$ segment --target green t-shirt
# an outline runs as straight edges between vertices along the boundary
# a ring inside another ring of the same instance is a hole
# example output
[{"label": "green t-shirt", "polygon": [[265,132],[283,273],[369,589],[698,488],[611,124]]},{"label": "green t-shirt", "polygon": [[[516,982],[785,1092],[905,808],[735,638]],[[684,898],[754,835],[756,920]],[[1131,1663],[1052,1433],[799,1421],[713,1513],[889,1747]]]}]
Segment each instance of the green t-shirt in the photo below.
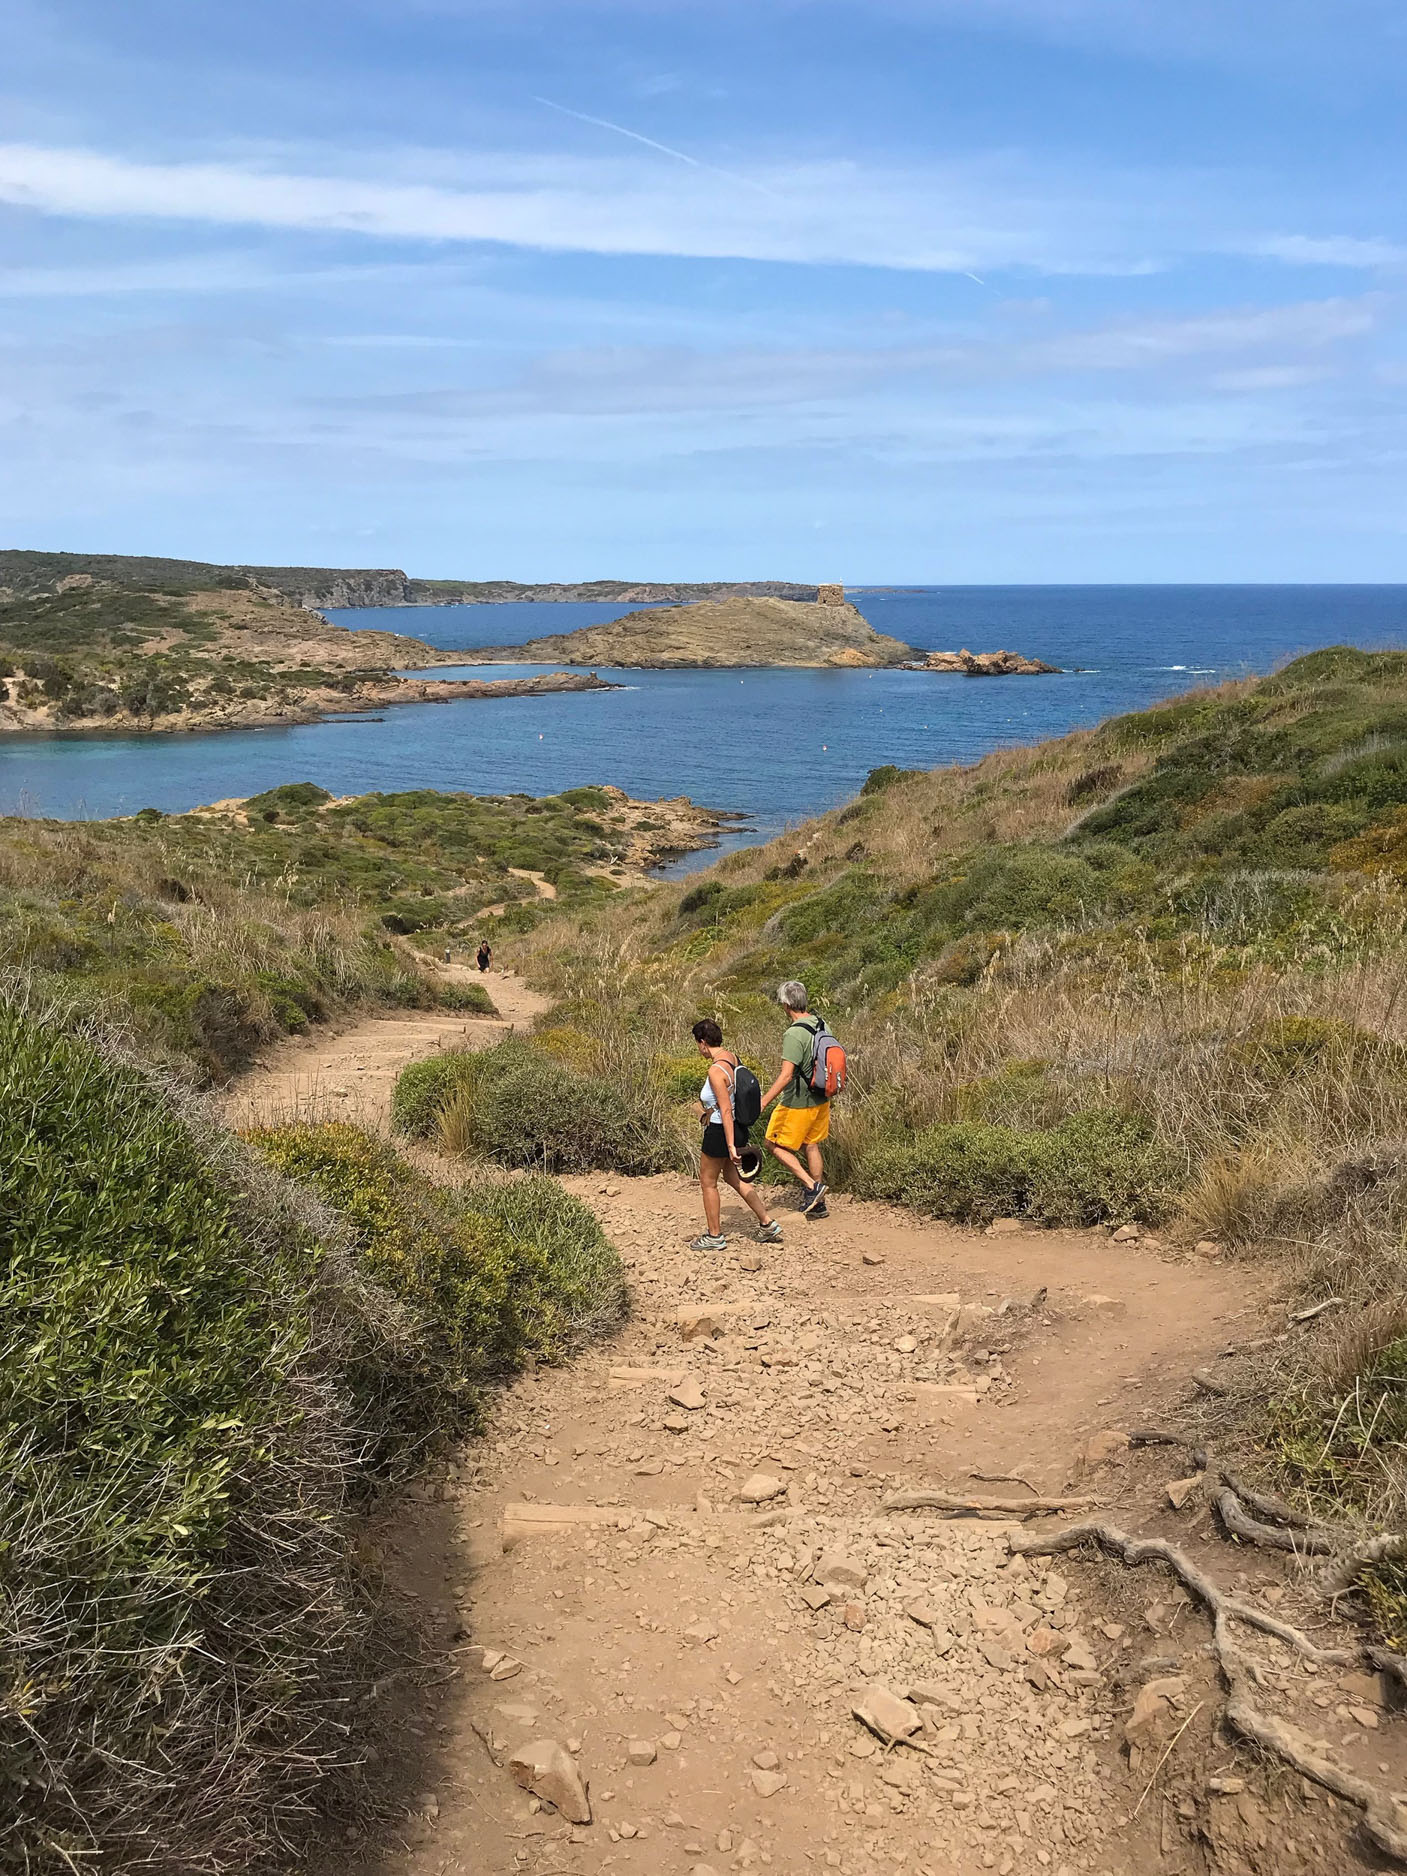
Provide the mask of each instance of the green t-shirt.
[{"label": "green t-shirt", "polygon": [[786,1030],[783,1042],[783,1058],[800,1071],[778,1097],[778,1105],[790,1108],[811,1108],[825,1105],[827,1097],[814,1091],[805,1077],[811,1065],[814,1051],[814,1019],[808,1019],[806,1023],[794,1022]]}]

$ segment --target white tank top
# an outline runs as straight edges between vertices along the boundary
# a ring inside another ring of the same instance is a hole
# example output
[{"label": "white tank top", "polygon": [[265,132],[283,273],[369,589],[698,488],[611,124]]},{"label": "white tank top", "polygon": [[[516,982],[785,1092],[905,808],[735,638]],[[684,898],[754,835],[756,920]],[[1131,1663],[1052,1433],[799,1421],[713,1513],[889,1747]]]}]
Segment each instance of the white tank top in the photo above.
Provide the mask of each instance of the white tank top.
[{"label": "white tank top", "polygon": [[[706,1118],[711,1117],[716,1121],[721,1121],[718,1100],[710,1078],[706,1077],[699,1098],[706,1111]],[[719,1062],[728,1073],[730,1109],[732,1107],[733,1089],[736,1071],[736,1063]]]}]

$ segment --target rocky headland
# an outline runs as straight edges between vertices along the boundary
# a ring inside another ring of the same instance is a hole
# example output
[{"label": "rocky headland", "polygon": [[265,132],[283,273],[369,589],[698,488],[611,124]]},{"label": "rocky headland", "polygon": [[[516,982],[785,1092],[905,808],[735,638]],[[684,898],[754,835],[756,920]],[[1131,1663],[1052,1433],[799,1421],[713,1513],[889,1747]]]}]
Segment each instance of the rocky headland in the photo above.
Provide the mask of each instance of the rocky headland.
[{"label": "rocky headland", "polygon": [[1062,668],[1005,649],[975,654],[965,648],[958,651],[931,651],[922,663],[914,667],[921,670],[953,672],[974,676],[1059,674]]},{"label": "rocky headland", "polygon": [[761,596],[739,597],[630,613],[606,624],[476,653],[477,662],[539,662],[624,668],[828,667],[892,667],[913,659],[912,647],[877,632],[852,605],[832,595],[839,589],[820,589],[828,595],[822,601],[806,602]]},{"label": "rocky headland", "polygon": [[364,712],[402,703],[500,698],[613,688],[594,674],[567,671],[495,680],[444,680],[399,674],[464,662],[466,653],[440,650],[398,633],[347,630],[270,593],[244,588],[179,591],[117,587],[86,574],[69,574],[47,588],[0,602],[0,734],[51,730],[105,732],[196,730],[313,722],[330,713]]}]

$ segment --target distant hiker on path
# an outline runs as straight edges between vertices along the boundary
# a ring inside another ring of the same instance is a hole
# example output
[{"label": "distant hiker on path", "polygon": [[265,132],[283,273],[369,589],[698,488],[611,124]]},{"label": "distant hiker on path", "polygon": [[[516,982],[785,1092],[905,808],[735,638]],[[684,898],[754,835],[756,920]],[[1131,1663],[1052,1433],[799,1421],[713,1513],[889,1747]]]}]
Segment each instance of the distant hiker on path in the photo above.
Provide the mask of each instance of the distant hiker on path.
[{"label": "distant hiker on path", "polygon": [[[830,1076],[836,1092],[844,1085],[844,1055],[820,1018],[809,1013],[806,987],[800,981],[788,980],[775,993],[789,1020],[783,1041],[783,1064],[775,1081],[763,1097],[763,1107],[777,1099],[765,1136],[779,1160],[803,1185],[802,1213],[813,1220],[828,1217],[821,1143],[829,1137],[830,1098],[825,1059],[818,1064],[818,1053],[831,1047],[839,1059],[838,1074]],[[805,1166],[797,1155],[803,1148],[807,1159]]]},{"label": "distant hiker on path", "polygon": [[727,1248],[727,1238],[721,1234],[721,1197],[718,1186],[720,1176],[758,1218],[758,1241],[781,1242],[781,1226],[771,1219],[759,1194],[739,1177],[738,1160],[748,1142],[748,1127],[760,1117],[760,1090],[755,1075],[724,1047],[721,1026],[710,1018],[694,1023],[692,1033],[699,1052],[710,1064],[699,1098],[699,1117],[703,1125],[699,1177],[707,1231],[692,1243],[691,1249],[717,1252]]},{"label": "distant hiker on path", "polygon": [[481,942],[476,955],[477,966],[481,973],[489,970],[492,960],[492,951],[489,942],[486,937]]}]

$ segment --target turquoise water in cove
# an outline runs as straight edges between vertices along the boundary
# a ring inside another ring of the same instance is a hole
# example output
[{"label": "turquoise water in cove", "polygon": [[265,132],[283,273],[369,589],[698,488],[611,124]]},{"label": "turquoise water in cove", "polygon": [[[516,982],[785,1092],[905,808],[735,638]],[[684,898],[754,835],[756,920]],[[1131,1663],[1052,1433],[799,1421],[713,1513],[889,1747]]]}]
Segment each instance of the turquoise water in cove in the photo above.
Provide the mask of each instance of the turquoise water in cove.
[{"label": "turquoise water in cove", "polygon": [[[6,738],[0,746],[0,810],[75,819],[128,813],[149,805],[173,811],[295,780],[312,780],[338,794],[422,787],[543,794],[586,783],[611,782],[640,797],[682,796],[752,817],[729,846],[765,837],[853,795],[874,766],[927,767],[974,760],[997,746],[1038,740],[1224,677],[1262,671],[1312,648],[1346,641],[1374,649],[1407,646],[1407,586],[1259,587],[946,587],[857,590],[851,595],[875,628],[922,648],[1015,649],[1065,667],[1062,676],[981,680],[904,671],[743,670],[600,672],[625,686],[613,692],[394,707],[380,715],[297,727],[154,736],[45,735]],[[490,606],[360,610],[328,614],[349,627],[400,631],[449,650],[505,645],[610,619],[631,608],[540,602]],[[453,674],[499,676],[531,666],[476,668],[469,657]]]}]

